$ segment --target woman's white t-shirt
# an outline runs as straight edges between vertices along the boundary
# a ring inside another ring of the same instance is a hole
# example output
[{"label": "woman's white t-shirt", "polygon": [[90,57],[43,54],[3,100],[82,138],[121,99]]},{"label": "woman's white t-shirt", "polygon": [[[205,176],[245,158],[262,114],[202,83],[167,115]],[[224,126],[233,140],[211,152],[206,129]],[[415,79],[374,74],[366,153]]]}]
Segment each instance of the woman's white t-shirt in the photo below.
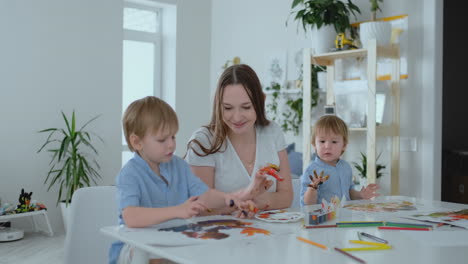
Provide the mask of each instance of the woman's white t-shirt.
[{"label": "woman's white t-shirt", "polygon": [[[250,176],[247,171],[228,138],[227,138],[220,150],[216,153],[202,157],[197,155],[192,149],[189,149],[185,158],[188,164],[195,166],[206,166],[215,168],[215,173],[214,188],[223,192],[232,192],[247,187],[252,178],[259,169],[269,163],[279,165],[279,159],[278,152],[282,150],[286,149],[287,145],[285,141],[284,135],[279,126],[273,122],[266,126],[256,126],[256,154],[254,167]],[[207,128],[203,127],[193,133],[190,140],[195,139],[199,141],[204,147],[209,147],[213,139],[212,135]],[[274,184],[268,191],[276,191],[276,179],[272,178]],[[191,144],[198,153],[203,153],[199,148],[197,144]]]}]

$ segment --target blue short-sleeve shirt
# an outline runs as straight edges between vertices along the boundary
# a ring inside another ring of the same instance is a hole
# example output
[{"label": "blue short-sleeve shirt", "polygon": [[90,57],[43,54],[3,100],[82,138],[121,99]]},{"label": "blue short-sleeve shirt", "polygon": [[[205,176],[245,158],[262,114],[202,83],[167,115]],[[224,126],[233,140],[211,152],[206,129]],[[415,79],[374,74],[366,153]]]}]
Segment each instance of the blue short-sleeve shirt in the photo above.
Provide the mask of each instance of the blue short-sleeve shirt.
[{"label": "blue short-sleeve shirt", "polygon": [[[182,159],[176,156],[173,157],[170,162],[160,164],[160,174],[167,180],[168,184],[158,175],[154,173],[145,160],[135,153],[134,157],[125,164],[116,179],[117,197],[119,212],[119,224],[125,224],[122,218],[122,210],[129,206],[156,208],[168,207],[183,204],[189,197],[201,195],[209,189],[209,188],[203,181],[192,173],[187,163]],[[110,263],[116,263],[122,247],[123,243],[120,241],[113,243],[109,253]]]},{"label": "blue short-sleeve shirt", "polygon": [[317,191],[317,203],[321,203],[323,198],[324,199],[329,202],[333,196],[337,196],[340,200],[344,196],[348,200],[350,200],[350,191],[353,187],[352,176],[352,168],[347,161],[340,159],[335,166],[331,166],[316,156],[314,160],[307,168],[301,177],[301,191],[300,193],[301,197],[300,201],[302,206],[304,206],[304,195],[311,181],[308,175],[314,175],[313,173],[314,169],[319,176],[323,170],[324,175],[330,175],[329,179],[320,185]]}]

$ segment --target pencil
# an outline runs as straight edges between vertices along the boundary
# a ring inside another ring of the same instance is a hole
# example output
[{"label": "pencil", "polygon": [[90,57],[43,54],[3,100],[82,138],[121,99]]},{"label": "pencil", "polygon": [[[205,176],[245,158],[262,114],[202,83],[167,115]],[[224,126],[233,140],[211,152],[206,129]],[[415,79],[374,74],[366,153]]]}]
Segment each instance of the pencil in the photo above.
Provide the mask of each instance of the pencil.
[{"label": "pencil", "polygon": [[380,221],[366,221],[362,222],[356,221],[348,221],[344,222],[338,222],[336,223],[338,227],[365,227],[380,226],[384,226],[384,222]]},{"label": "pencil", "polygon": [[387,230],[403,230],[420,231],[429,231],[433,229],[431,228],[422,228],[406,227],[395,227],[383,226],[379,226],[378,229]]},{"label": "pencil", "polygon": [[353,224],[343,224],[337,223],[337,227],[341,228],[350,227],[354,228],[359,227],[381,227],[384,225],[381,223],[371,223]]},{"label": "pencil", "polygon": [[344,221],[340,222],[337,222],[337,224],[384,224],[384,222],[382,221]]},{"label": "pencil", "polygon": [[386,226],[400,227],[404,227],[427,228],[431,228],[434,226],[430,225],[420,224],[404,223],[388,222],[386,222],[385,225]]},{"label": "pencil", "polygon": [[300,237],[297,237],[297,239],[306,243],[308,243],[315,246],[322,248],[322,249],[327,250],[327,247],[326,246],[310,240]]},{"label": "pencil", "polygon": [[328,228],[337,227],[336,223],[335,225],[319,225],[309,226],[305,226],[306,229],[321,228]]},{"label": "pencil", "polygon": [[356,240],[350,240],[349,242],[351,243],[367,245],[378,246],[388,246],[387,244],[375,242],[364,241]]},{"label": "pencil", "polygon": [[343,248],[340,250],[347,251],[359,251],[376,250],[387,250],[392,248],[391,246],[387,245],[383,246],[379,246],[369,247],[365,247],[347,248]]},{"label": "pencil", "polygon": [[340,253],[345,255],[363,264],[367,263],[363,260],[351,254],[340,249],[336,247],[334,249]]},{"label": "pencil", "polygon": [[364,232],[359,232],[357,233],[363,236],[367,237],[376,241],[387,244],[388,242],[388,241],[378,237],[372,235]]}]

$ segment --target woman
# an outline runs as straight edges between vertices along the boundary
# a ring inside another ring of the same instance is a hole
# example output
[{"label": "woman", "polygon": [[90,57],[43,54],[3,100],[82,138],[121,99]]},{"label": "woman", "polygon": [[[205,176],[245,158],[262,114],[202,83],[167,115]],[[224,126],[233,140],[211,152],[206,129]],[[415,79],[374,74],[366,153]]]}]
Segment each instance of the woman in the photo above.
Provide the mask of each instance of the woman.
[{"label": "woman", "polygon": [[279,174],[285,180],[279,181],[273,179],[273,184],[267,192],[255,197],[254,201],[259,209],[276,209],[290,207],[293,195],[289,164],[287,156],[285,139],[280,127],[275,123],[268,120],[265,113],[265,97],[259,80],[253,69],[247,65],[239,64],[227,68],[220,77],[215,95],[212,115],[210,123],[194,132],[187,146],[188,151],[185,159],[191,166],[192,172],[199,177],[210,187],[225,192],[233,192],[242,190],[249,185],[259,169],[269,163],[279,165]]}]

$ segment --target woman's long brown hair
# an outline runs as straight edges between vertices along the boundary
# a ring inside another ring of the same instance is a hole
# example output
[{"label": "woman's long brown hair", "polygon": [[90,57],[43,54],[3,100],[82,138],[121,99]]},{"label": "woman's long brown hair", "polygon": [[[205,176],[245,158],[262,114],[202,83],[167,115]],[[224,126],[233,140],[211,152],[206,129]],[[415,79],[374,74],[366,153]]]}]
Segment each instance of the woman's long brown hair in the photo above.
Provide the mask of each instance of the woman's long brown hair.
[{"label": "woman's long brown hair", "polygon": [[[256,73],[250,66],[243,64],[238,64],[229,67],[223,72],[218,82],[213,104],[213,109],[210,123],[205,126],[209,131],[210,135],[206,135],[209,139],[212,135],[213,141],[208,148],[204,147],[198,140],[194,139],[190,140],[187,145],[187,149],[191,149],[199,156],[205,156],[222,151],[221,148],[228,134],[229,128],[223,121],[223,110],[222,103],[224,92],[226,86],[239,84],[243,86],[251,101],[257,116],[256,125],[265,126],[271,122],[266,118],[265,107],[265,95],[263,92],[260,81]],[[203,153],[200,153],[195,150],[193,144],[196,144],[201,149]]]}]

